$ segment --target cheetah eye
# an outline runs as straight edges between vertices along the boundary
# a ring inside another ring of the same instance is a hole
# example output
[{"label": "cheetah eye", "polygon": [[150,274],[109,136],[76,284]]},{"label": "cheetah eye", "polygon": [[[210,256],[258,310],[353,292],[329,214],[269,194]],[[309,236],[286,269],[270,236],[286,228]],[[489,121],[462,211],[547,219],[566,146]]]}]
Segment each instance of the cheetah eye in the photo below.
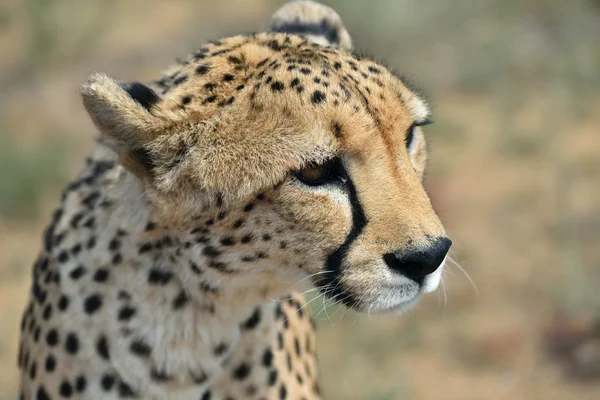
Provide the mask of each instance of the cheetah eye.
[{"label": "cheetah eye", "polygon": [[420,122],[415,122],[411,125],[406,134],[405,139],[405,143],[407,148],[411,148],[410,147],[414,139],[415,131],[416,128],[422,126],[428,125],[432,123],[432,121],[428,119]]},{"label": "cheetah eye", "polygon": [[414,132],[416,128],[416,126],[414,123],[409,129],[406,135],[405,139],[405,143],[407,148],[410,148],[414,138]]},{"label": "cheetah eye", "polygon": [[295,173],[295,177],[305,184],[311,186],[316,186],[325,184],[341,178],[340,174],[337,167],[339,160],[333,159],[321,164],[310,164]]}]

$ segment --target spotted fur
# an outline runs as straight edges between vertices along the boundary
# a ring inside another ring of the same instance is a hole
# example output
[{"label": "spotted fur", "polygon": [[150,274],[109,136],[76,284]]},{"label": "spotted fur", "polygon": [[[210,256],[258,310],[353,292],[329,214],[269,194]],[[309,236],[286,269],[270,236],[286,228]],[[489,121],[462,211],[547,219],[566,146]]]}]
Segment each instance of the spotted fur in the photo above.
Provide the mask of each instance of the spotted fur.
[{"label": "spotted fur", "polygon": [[[302,296],[288,291],[314,286],[333,299],[361,311],[399,312],[415,302],[419,294],[436,288],[449,242],[421,184],[426,156],[422,125],[430,115],[424,102],[398,78],[381,65],[351,53],[351,39],[334,10],[309,1],[297,1],[286,4],[272,19],[272,32],[226,38],[200,47],[149,85],[121,82],[102,74],[93,74],[82,88],[83,104],[101,133],[101,143],[78,178],[68,186],[44,236],[44,246],[34,267],[31,297],[22,319],[19,359],[22,399],[44,400],[66,398],[95,399],[319,399],[314,327]],[[306,181],[301,172],[316,166],[329,173],[326,183],[316,185]]]}]

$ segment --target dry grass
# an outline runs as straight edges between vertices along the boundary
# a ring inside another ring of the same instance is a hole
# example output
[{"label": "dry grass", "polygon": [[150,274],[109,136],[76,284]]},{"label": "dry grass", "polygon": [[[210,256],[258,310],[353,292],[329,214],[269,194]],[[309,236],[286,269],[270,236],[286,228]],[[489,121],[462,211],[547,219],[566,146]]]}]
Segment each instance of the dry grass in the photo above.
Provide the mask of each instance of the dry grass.
[{"label": "dry grass", "polygon": [[[474,279],[479,295],[457,267],[446,273],[447,305],[441,293],[431,295],[404,318],[368,317],[332,308],[320,313],[320,355],[324,388],[329,399],[600,399],[600,335],[595,327],[600,319],[600,185],[600,51],[600,4],[591,0],[453,0],[388,0],[364,1],[334,0],[327,2],[340,11],[359,46],[421,82],[434,102],[436,124],[428,128],[432,151],[427,187],[454,241],[455,257]],[[182,55],[206,39],[264,27],[267,16],[279,2],[240,0],[226,2],[192,1],[167,2],[153,1],[104,2],[101,11],[94,1],[8,0],[0,5],[0,216],[0,400],[16,398],[16,346],[20,313],[27,295],[31,264],[38,250],[42,230],[64,184],[77,170],[91,147],[93,129],[79,104],[77,88],[91,70],[102,70],[125,79],[152,79],[173,57]]]}]

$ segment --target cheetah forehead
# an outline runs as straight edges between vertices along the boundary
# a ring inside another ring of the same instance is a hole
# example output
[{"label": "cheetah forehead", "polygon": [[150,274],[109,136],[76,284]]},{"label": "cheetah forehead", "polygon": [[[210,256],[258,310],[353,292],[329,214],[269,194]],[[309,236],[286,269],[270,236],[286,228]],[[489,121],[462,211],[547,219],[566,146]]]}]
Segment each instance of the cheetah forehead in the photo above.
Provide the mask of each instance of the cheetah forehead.
[{"label": "cheetah forehead", "polygon": [[206,190],[217,192],[226,199],[244,197],[281,182],[290,171],[299,169],[308,162],[320,162],[345,150],[363,152],[374,149],[371,133],[378,132],[390,136],[384,141],[387,146],[401,144],[406,129],[414,122],[426,118],[429,112],[425,103],[398,78],[381,65],[340,48],[320,46],[300,36],[278,33],[263,33],[252,35],[231,37],[206,44],[168,70],[150,86],[157,95],[146,93],[134,84],[128,86],[129,93],[136,92],[134,98],[147,113],[139,107],[121,107],[129,115],[139,114],[144,121],[123,122],[118,118],[121,111],[115,111],[117,120],[110,125],[126,132],[125,126],[143,127],[143,139],[136,138],[135,147],[143,147],[154,155],[153,164],[164,189],[180,190],[181,176],[186,178],[189,185],[197,184]]},{"label": "cheetah forehead", "polygon": [[345,96],[340,102],[347,101],[349,92],[360,92],[361,102],[368,102],[385,93],[395,95],[404,104],[415,119],[426,118],[429,113],[427,104],[396,76],[372,60],[360,57],[350,51],[334,47],[324,47],[299,36],[277,33],[263,33],[251,35],[242,35],[209,42],[167,70],[153,85],[166,99],[173,100],[172,107],[183,108],[190,114],[212,115],[217,111],[244,98],[256,99],[261,90],[270,88],[272,92],[284,95],[276,97],[278,102],[287,97],[302,97],[308,100],[315,93],[311,89],[317,89],[325,96],[316,96],[314,103],[334,103],[338,93]]}]

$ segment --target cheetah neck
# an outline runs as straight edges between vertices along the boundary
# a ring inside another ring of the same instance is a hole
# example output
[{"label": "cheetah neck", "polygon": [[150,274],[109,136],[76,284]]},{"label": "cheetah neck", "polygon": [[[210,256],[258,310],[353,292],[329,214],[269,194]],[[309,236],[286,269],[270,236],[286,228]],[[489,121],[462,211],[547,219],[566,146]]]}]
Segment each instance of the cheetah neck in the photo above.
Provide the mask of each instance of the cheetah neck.
[{"label": "cheetah neck", "polygon": [[[215,245],[220,236],[218,226],[208,229],[204,223],[185,231],[169,229],[152,211],[146,199],[143,186],[139,179],[118,165],[109,180],[107,195],[114,204],[110,215],[105,218],[104,240],[109,243],[114,232],[126,232],[121,245],[123,252],[123,275],[128,277],[120,283],[122,288],[138,310],[136,324],[129,334],[150,347],[156,370],[174,376],[189,376],[195,381],[218,375],[239,342],[241,333],[261,309],[272,308],[289,287],[288,283],[271,270],[253,265],[254,271],[240,273],[231,260],[240,256],[236,253],[230,254]],[[215,211],[208,210],[206,220]],[[132,372],[124,370],[125,375]]]}]

